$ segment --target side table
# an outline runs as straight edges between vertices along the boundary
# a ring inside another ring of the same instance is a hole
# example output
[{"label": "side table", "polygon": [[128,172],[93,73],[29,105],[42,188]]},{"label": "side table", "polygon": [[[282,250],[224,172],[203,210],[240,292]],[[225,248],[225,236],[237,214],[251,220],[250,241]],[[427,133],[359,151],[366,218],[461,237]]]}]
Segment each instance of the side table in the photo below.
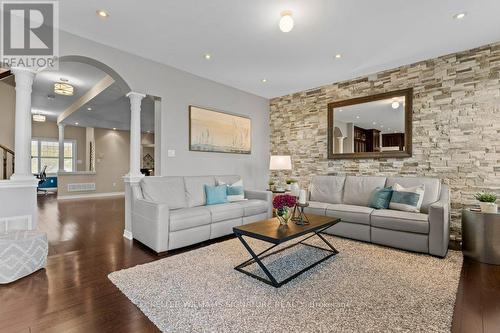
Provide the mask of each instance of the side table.
[{"label": "side table", "polygon": [[462,209],[462,249],[464,256],[476,261],[487,264],[500,265],[500,213],[485,213],[473,211],[469,209]]}]

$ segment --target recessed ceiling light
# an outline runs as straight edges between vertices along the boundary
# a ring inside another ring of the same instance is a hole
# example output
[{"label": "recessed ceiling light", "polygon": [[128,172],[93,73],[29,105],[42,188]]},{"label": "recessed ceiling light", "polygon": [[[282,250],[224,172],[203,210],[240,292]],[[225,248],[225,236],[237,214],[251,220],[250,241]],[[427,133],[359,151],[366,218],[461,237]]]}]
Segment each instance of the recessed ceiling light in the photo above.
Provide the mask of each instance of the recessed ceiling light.
[{"label": "recessed ceiling light", "polygon": [[374,121],[374,122],[371,123],[374,125],[376,125],[378,123]]},{"label": "recessed ceiling light", "polygon": [[335,57],[337,59],[339,59],[343,56],[340,54],[336,54]]},{"label": "recessed ceiling light", "polygon": [[116,128],[113,128],[113,130],[116,130]]},{"label": "recessed ceiling light", "polygon": [[266,80],[265,78],[261,80],[262,83],[266,83],[267,82],[267,78]]},{"label": "recessed ceiling light", "polygon": [[148,134],[152,132],[148,130],[147,132]]},{"label": "recessed ceiling light", "polygon": [[342,112],[343,112],[343,109],[340,109],[337,111]]},{"label": "recessed ceiling light", "polygon": [[360,117],[361,116],[356,116],[356,119],[359,119]]},{"label": "recessed ceiling light", "polygon": [[388,130],[391,130],[391,128],[388,128]]},{"label": "recessed ceiling light", "polygon": [[206,60],[210,60],[212,56],[210,55],[212,54],[206,53],[204,56],[204,57]]},{"label": "recessed ceiling light", "polygon": [[395,109],[399,108],[400,104],[398,101],[393,101],[395,102],[392,102],[391,106],[394,110]]},{"label": "recessed ceiling light", "polygon": [[385,125],[380,125],[380,128],[383,128],[384,126]]},{"label": "recessed ceiling light", "polygon": [[79,125],[79,123],[77,122],[73,123],[76,125]]},{"label": "recessed ceiling light", "polygon": [[294,21],[292,16],[292,12],[290,10],[286,10],[281,13],[281,18],[279,23],[279,27],[281,31],[286,33],[291,31],[293,29],[294,25]]},{"label": "recessed ceiling light", "polygon": [[109,16],[109,13],[103,10],[97,10],[96,13],[99,17],[106,18],[110,17]]},{"label": "recessed ceiling light", "polygon": [[468,13],[462,12],[460,13],[458,13],[453,16],[453,18],[456,18],[454,19],[460,20],[464,18],[467,14]]},{"label": "recessed ceiling light", "polygon": [[88,112],[89,111],[92,111],[92,107],[87,107]]}]

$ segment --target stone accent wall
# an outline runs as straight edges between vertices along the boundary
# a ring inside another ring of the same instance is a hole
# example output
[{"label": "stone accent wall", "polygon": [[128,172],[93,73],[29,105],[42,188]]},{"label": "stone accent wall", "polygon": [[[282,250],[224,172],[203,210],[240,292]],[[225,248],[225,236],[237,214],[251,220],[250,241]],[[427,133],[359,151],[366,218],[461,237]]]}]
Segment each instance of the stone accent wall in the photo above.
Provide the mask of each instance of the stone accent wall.
[{"label": "stone accent wall", "polygon": [[[490,45],[413,64],[348,81],[333,84],[272,99],[270,105],[271,154],[291,154],[293,162],[293,170],[289,176],[299,179],[301,186],[307,186],[312,175],[323,174],[374,175],[415,175],[441,178],[452,189],[452,235],[460,236],[460,210],[465,205],[474,203],[473,194],[478,191],[487,190],[500,193],[500,42]],[[327,104],[336,101],[401,89],[410,87],[414,88],[413,113],[413,154],[412,158],[400,159],[327,160]]]}]

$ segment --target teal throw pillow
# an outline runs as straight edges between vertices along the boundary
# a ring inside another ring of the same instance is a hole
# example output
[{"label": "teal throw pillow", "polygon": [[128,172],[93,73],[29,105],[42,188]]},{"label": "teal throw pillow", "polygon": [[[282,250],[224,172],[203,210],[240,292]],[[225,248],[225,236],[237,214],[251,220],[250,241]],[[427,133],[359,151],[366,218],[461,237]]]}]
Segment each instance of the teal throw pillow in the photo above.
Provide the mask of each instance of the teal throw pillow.
[{"label": "teal throw pillow", "polygon": [[377,209],[388,209],[389,207],[393,191],[392,187],[383,188],[377,187],[372,193],[370,198],[369,207]]},{"label": "teal throw pillow", "polygon": [[206,204],[208,205],[212,205],[226,203],[227,201],[227,187],[226,185],[222,185],[214,186],[204,185],[206,197]]}]

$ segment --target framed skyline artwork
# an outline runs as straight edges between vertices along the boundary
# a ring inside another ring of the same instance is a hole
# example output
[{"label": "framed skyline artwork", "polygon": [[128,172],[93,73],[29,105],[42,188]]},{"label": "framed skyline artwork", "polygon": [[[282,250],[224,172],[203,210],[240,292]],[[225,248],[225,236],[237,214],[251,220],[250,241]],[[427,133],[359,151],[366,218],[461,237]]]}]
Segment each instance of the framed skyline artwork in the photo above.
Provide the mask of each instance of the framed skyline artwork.
[{"label": "framed skyline artwork", "polygon": [[189,148],[191,151],[212,152],[226,153],[251,154],[251,118],[217,111],[195,106],[189,106]]}]

